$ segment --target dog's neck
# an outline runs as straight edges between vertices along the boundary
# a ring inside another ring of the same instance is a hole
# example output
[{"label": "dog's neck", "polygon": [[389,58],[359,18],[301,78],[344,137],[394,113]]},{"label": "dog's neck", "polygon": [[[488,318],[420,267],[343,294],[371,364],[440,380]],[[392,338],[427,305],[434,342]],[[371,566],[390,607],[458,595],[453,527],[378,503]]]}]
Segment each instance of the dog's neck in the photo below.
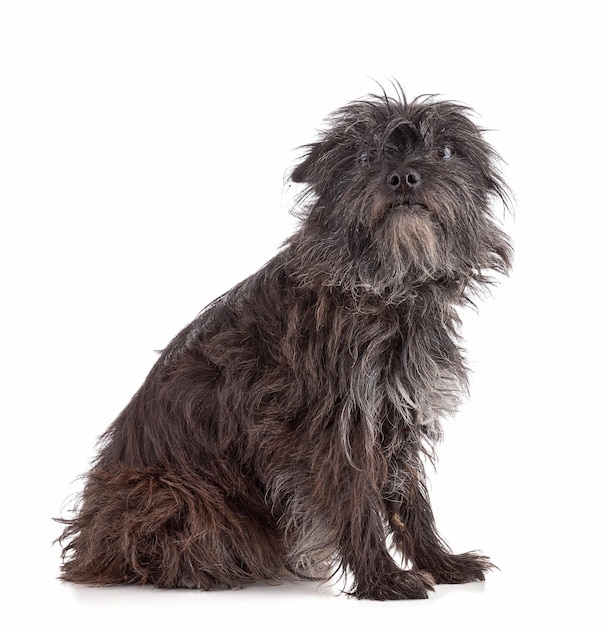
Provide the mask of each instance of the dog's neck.
[{"label": "dog's neck", "polygon": [[363,313],[375,314],[387,307],[398,307],[424,300],[438,302],[443,306],[463,305],[469,302],[466,293],[472,278],[472,273],[455,272],[449,269],[432,275],[423,271],[415,272],[391,272],[381,267],[369,269],[367,276],[361,273],[361,264],[348,257],[349,252],[342,250],[325,256],[319,255],[317,247],[299,232],[286,242],[286,246],[280,256],[280,264],[290,279],[300,287],[317,292],[329,292],[344,300],[345,304]]}]

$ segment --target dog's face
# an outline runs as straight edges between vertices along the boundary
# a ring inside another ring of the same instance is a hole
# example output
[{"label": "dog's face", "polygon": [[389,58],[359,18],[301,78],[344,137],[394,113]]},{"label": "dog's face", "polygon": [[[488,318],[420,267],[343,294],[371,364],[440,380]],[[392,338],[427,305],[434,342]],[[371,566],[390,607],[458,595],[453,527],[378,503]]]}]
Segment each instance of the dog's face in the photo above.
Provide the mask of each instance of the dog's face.
[{"label": "dog's face", "polygon": [[334,260],[332,269],[327,263],[325,283],[343,283],[347,280],[345,263],[350,267],[349,286],[392,298],[399,285],[449,279],[467,280],[474,276],[479,280],[485,270],[507,271],[509,264],[510,247],[507,239],[492,220],[491,205],[495,198],[506,200],[508,193],[495,167],[496,155],[469,116],[470,110],[455,103],[418,99],[410,103],[382,96],[355,102],[339,110],[330,117],[330,126],[319,142],[308,147],[308,154],[291,175],[295,182],[306,183],[313,196],[304,213],[302,236],[316,239],[333,248]]}]

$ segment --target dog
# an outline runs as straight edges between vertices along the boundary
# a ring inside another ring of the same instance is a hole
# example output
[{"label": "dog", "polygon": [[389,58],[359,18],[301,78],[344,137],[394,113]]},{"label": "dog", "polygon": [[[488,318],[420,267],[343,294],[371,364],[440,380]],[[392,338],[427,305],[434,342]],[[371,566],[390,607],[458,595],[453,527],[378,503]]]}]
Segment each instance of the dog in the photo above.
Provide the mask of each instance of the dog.
[{"label": "dog", "polygon": [[350,581],[344,591],[359,599],[387,600],[426,598],[436,584],[480,581],[493,564],[481,553],[453,554],[438,533],[429,500],[425,467],[442,435],[442,417],[454,412],[467,390],[467,368],[461,347],[458,311],[510,270],[513,246],[492,211],[497,202],[509,208],[510,194],[498,167],[500,160],[465,106],[429,95],[408,101],[398,84],[395,96],[383,91],[352,102],[332,113],[317,142],[308,145],[290,177],[303,190],[296,206],[298,228],[266,266],[211,303],[169,343],[136,394],[100,439],[99,450],[71,519],[62,518],[62,580],[91,585],[141,583],[166,588],[227,589],[259,581],[326,580],[340,572]]}]

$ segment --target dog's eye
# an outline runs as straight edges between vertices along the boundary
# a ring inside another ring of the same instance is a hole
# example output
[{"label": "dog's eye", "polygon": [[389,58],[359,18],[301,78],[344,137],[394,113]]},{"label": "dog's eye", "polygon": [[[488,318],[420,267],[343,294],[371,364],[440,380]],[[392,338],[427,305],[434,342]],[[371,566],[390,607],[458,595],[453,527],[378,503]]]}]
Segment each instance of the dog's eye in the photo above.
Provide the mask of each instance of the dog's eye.
[{"label": "dog's eye", "polygon": [[439,150],[439,156],[443,159],[449,159],[454,155],[455,151],[453,147],[449,145],[443,145]]},{"label": "dog's eye", "polygon": [[363,150],[358,157],[358,163],[361,165],[367,165],[374,159],[376,154],[374,150]]}]

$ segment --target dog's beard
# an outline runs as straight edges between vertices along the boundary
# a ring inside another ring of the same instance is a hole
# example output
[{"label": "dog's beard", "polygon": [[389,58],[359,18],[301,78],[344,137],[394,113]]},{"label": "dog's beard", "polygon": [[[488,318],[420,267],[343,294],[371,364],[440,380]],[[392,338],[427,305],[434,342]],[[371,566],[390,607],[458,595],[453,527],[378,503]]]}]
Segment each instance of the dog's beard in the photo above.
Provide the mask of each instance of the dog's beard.
[{"label": "dog's beard", "polygon": [[393,284],[397,280],[403,281],[404,277],[432,278],[443,270],[444,257],[439,224],[433,214],[423,205],[406,203],[388,208],[373,234],[373,243],[382,271],[380,275],[384,274],[387,282]]},{"label": "dog's beard", "polygon": [[397,203],[382,196],[359,196],[353,201],[343,197],[332,213],[348,219],[344,222],[333,224],[328,228],[326,222],[321,230],[315,218],[307,221],[301,231],[291,240],[299,249],[296,273],[299,283],[314,287],[336,287],[354,294],[378,297],[386,303],[398,303],[408,296],[412,287],[436,280],[450,273],[453,263],[445,231],[436,213],[425,205],[406,201]]}]

